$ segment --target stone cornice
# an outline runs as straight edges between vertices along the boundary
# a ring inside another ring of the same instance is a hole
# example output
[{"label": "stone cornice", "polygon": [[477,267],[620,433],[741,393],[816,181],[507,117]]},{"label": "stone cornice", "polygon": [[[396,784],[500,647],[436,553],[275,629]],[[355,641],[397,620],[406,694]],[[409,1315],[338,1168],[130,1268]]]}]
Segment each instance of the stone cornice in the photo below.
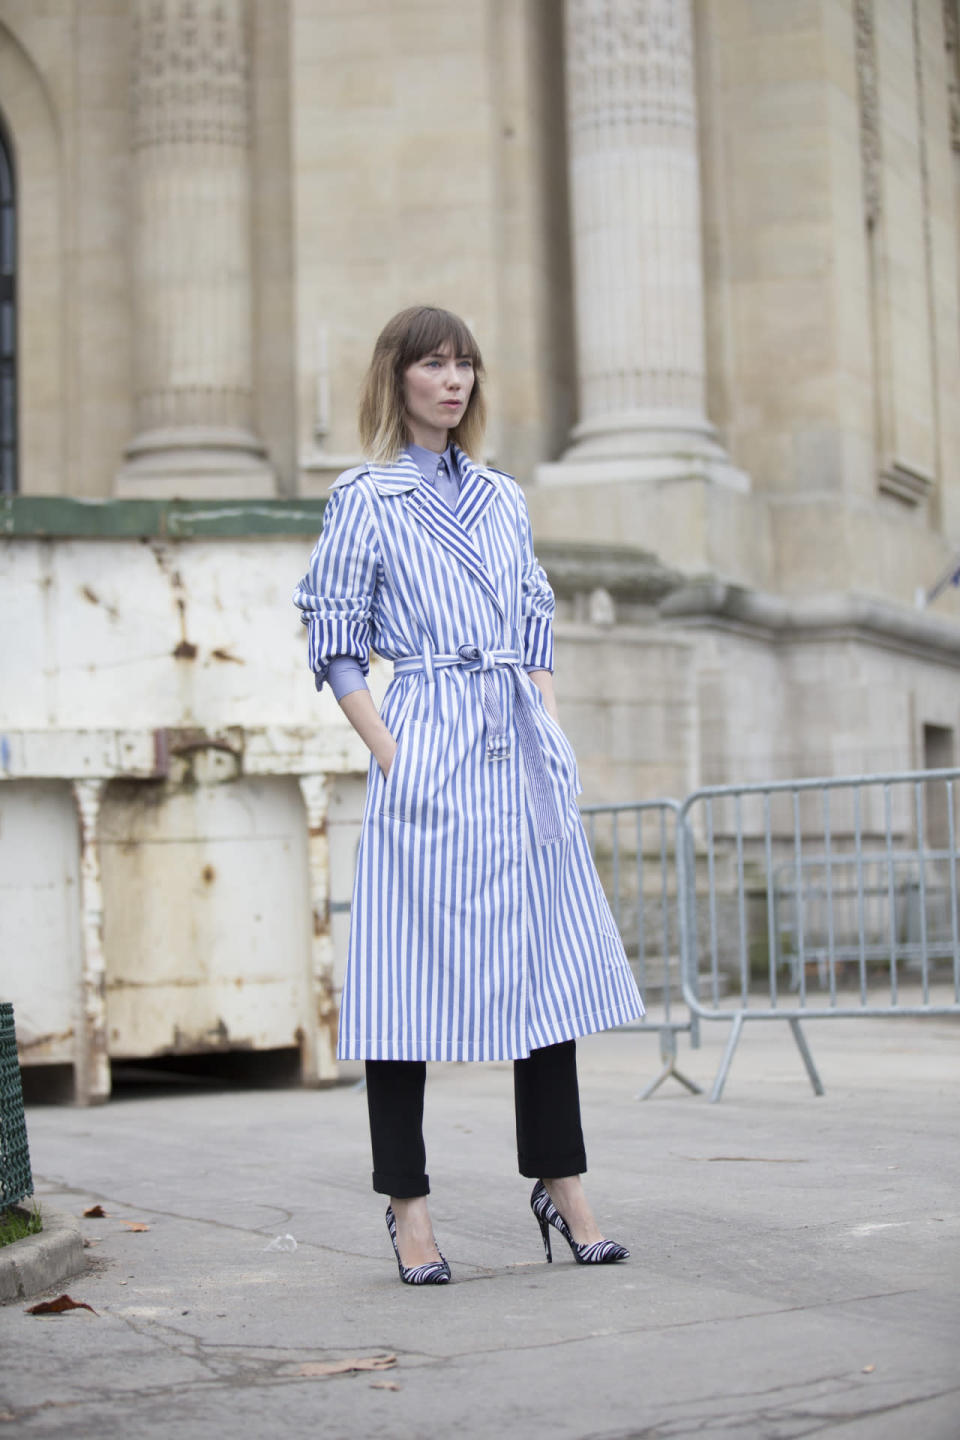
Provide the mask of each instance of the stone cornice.
[{"label": "stone cornice", "polygon": [[951,621],[859,594],[832,594],[804,597],[777,596],[707,577],[689,582],[666,596],[658,608],[662,619],[692,625],[709,625],[752,632],[765,639],[787,643],[805,640],[859,639],[954,665],[960,664],[960,626]]},{"label": "stone cornice", "polygon": [[682,574],[667,567],[651,552],[632,547],[594,543],[545,541],[536,545],[538,558],[547,572],[551,585],[558,594],[569,595],[603,589],[616,599],[638,601],[655,605],[684,582]]}]

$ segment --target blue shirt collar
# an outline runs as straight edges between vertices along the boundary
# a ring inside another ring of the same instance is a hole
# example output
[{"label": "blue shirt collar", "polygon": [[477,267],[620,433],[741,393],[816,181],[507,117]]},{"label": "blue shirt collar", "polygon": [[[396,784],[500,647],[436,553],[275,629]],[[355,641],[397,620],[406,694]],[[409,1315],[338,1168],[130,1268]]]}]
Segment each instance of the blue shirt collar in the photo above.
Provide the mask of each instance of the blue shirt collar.
[{"label": "blue shirt collar", "polygon": [[440,458],[445,461],[448,473],[452,479],[459,481],[458,468],[451,443],[441,454],[409,442],[404,449],[414,462],[424,479],[432,485],[436,485],[438,464]]}]

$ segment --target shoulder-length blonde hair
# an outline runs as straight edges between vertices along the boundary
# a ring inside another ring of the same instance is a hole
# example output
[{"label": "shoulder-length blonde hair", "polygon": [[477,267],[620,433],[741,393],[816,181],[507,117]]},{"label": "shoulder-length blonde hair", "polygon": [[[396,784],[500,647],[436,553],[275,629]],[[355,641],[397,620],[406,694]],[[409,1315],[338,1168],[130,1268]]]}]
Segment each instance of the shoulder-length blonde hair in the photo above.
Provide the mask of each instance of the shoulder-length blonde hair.
[{"label": "shoulder-length blonde hair", "polygon": [[362,388],[359,412],[359,432],[364,452],[372,460],[393,464],[410,440],[405,411],[403,380],[405,371],[423,357],[450,345],[456,358],[470,358],[474,370],[474,385],[465,411],[457,426],[450,431],[450,439],[473,459],[478,459],[486,420],[486,409],[482,383],[484,375],[482,359],[477,343],[466,324],[452,312],[430,306],[414,306],[399,312],[385,325],[376,342],[371,363]]}]

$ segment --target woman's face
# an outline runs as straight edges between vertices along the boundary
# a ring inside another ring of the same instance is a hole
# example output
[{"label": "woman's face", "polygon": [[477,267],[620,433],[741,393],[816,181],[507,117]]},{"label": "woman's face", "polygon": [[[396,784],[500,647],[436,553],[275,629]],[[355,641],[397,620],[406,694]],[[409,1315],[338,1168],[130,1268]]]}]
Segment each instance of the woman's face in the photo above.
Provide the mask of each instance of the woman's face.
[{"label": "woman's face", "polygon": [[435,352],[425,355],[408,367],[403,378],[405,408],[407,421],[413,443],[441,452],[446,447],[448,431],[457,425],[465,412],[474,384],[473,364],[469,357],[455,356],[451,345],[447,343]]}]

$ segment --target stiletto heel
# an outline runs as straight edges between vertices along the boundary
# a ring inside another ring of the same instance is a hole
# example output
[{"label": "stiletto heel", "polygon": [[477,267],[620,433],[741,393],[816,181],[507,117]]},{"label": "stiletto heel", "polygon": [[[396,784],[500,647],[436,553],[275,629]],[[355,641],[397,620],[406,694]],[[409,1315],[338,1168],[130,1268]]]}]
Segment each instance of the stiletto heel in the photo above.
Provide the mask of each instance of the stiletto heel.
[{"label": "stiletto heel", "polygon": [[396,1233],[396,1218],[391,1206],[388,1205],[385,1218],[396,1258],[401,1281],[410,1285],[436,1285],[450,1283],[451,1273],[449,1265],[437,1247],[441,1260],[414,1267],[405,1267],[402,1263],[397,1244]]},{"label": "stiletto heel", "polygon": [[607,1240],[581,1245],[576,1242],[566,1222],[554,1205],[541,1179],[534,1187],[530,1201],[531,1207],[540,1227],[548,1262],[552,1261],[550,1244],[549,1227],[555,1228],[567,1241],[578,1264],[602,1264],[615,1263],[629,1258],[629,1249],[615,1242]]}]

